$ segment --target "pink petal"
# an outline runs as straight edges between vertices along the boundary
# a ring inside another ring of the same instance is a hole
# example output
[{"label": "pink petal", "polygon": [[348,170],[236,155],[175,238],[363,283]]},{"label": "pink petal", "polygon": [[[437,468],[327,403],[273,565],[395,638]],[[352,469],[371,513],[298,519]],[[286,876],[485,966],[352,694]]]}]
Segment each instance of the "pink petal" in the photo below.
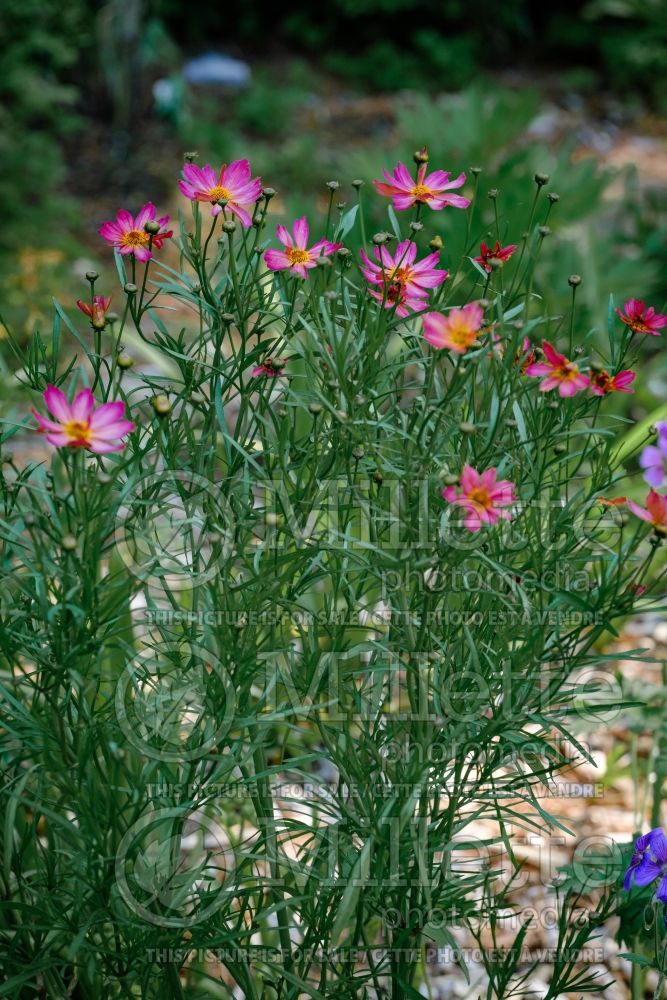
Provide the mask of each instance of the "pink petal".
[{"label": "pink petal", "polygon": [[309,228],[306,217],[304,216],[295,221],[293,227],[293,231],[296,247],[300,249],[306,249],[309,235]]},{"label": "pink petal", "polygon": [[90,418],[90,427],[96,432],[102,428],[107,427],[123,418],[125,410],[125,404],[121,401],[115,401],[100,405]]},{"label": "pink petal", "polygon": [[290,267],[291,263],[290,259],[284,251],[269,249],[265,251],[264,257],[267,267],[272,270],[281,270]]},{"label": "pink petal", "polygon": [[95,404],[94,398],[91,390],[87,388],[79,392],[74,399],[71,409],[72,418],[77,421],[84,422],[88,421]]},{"label": "pink petal", "polygon": [[285,246],[290,248],[294,247],[294,241],[292,236],[284,225],[278,225],[276,228],[276,233],[279,240]]},{"label": "pink petal", "polygon": [[220,185],[226,187],[233,193],[235,188],[240,188],[249,182],[251,172],[249,160],[245,159],[232,161],[220,176]]},{"label": "pink petal", "polygon": [[135,220],[135,228],[142,230],[146,222],[154,220],[156,215],[156,211],[155,206],[152,202],[148,202],[142,207]]},{"label": "pink petal", "polygon": [[481,478],[478,472],[467,463],[463,468],[460,479],[462,491],[466,494],[471,492],[472,490],[481,486]]},{"label": "pink petal", "polygon": [[61,389],[49,384],[43,394],[44,401],[51,414],[59,421],[64,423],[72,419],[72,414],[65,395]]}]

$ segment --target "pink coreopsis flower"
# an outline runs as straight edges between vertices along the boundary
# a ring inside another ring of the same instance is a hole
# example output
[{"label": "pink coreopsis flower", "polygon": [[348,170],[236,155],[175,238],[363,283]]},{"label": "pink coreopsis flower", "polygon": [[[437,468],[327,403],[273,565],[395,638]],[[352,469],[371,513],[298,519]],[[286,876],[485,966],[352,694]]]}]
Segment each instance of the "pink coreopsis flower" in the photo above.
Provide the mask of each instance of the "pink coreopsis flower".
[{"label": "pink coreopsis flower", "polygon": [[[156,210],[154,204],[146,203],[135,218],[129,211],[123,209],[119,211],[115,222],[107,221],[99,229],[100,235],[124,255],[134,255],[136,259],[143,262],[149,260],[152,256],[152,249],[161,249],[164,241],[173,235],[173,231],[165,229],[169,221],[169,216],[164,216],[156,220]],[[145,228],[147,223],[156,223],[159,228],[157,232],[151,235]]]},{"label": "pink coreopsis flower", "polygon": [[89,317],[91,325],[95,330],[103,330],[108,323],[107,314],[111,301],[111,296],[107,297],[94,294],[92,304],[87,303],[80,299],[77,300],[76,304],[80,311]]},{"label": "pink coreopsis flower", "polygon": [[446,316],[438,312],[427,313],[423,318],[423,329],[425,339],[433,346],[440,349],[447,348],[458,354],[464,354],[475,343],[484,318],[482,308],[476,303],[470,303],[461,308],[453,308]]},{"label": "pink coreopsis flower", "polygon": [[615,310],[620,319],[635,333],[642,333],[659,337],[661,329],[667,325],[667,315],[657,313],[653,307],[645,307],[644,300],[630,299],[623,306],[623,312],[619,309]]},{"label": "pink coreopsis flower", "polygon": [[120,439],[134,430],[135,424],[125,418],[125,404],[121,401],[105,403],[96,408],[92,391],[87,388],[79,392],[70,405],[62,390],[52,385],[48,385],[43,395],[45,405],[55,420],[48,419],[33,409],[32,413],[39,425],[39,432],[44,433],[48,442],[55,447],[81,447],[99,454],[121,451],[124,445]]},{"label": "pink coreopsis flower", "polygon": [[628,498],[627,505],[634,514],[643,520],[652,524],[656,532],[660,534],[667,534],[667,497],[658,494],[655,490],[651,489],[648,494],[645,502],[647,506],[644,508]]},{"label": "pink coreopsis flower", "polygon": [[551,344],[545,341],[543,345],[543,350],[545,361],[532,363],[526,367],[525,374],[531,376],[547,376],[539,387],[541,391],[548,391],[557,388],[561,397],[570,397],[586,388],[590,383],[589,377],[581,373],[577,365],[555,350]]},{"label": "pink coreopsis flower", "polygon": [[516,501],[514,484],[506,480],[497,481],[497,470],[493,467],[481,473],[466,464],[463,469],[460,479],[460,491],[454,486],[447,487],[442,494],[443,498],[450,503],[463,509],[466,513],[464,524],[469,531],[476,532],[485,524],[493,525],[500,519],[510,519],[510,511],[503,509]]},{"label": "pink coreopsis flower", "polygon": [[474,258],[475,262],[484,268],[490,274],[493,270],[492,261],[499,261],[504,263],[512,257],[517,248],[517,245],[509,245],[502,247],[500,242],[496,241],[494,247],[489,247],[486,243],[482,242],[480,246],[480,255]]},{"label": "pink coreopsis flower", "polygon": [[467,208],[470,204],[470,200],[447,192],[462,187],[467,179],[463,172],[455,179],[450,181],[450,172],[438,170],[426,175],[427,163],[419,165],[416,182],[412,177],[406,166],[399,162],[391,175],[387,170],[383,170],[385,181],[373,180],[376,189],[380,194],[391,198],[395,210],[405,210],[418,203],[426,204],[433,210],[442,209],[449,205],[459,208]]},{"label": "pink coreopsis flower", "polygon": [[333,243],[325,239],[320,240],[308,249],[309,228],[305,215],[294,222],[292,228],[293,236],[285,226],[278,225],[276,231],[279,241],[283,244],[284,250],[267,249],[264,255],[267,266],[272,270],[290,270],[293,275],[306,279],[308,270],[316,267],[319,258],[329,256],[342,246],[341,244]]},{"label": "pink coreopsis flower", "polygon": [[287,363],[288,358],[279,359],[275,359],[268,357],[259,365],[253,367],[252,372],[253,377],[265,376],[274,378],[281,377],[284,373],[282,366]]},{"label": "pink coreopsis flower", "polygon": [[418,262],[415,260],[417,252],[416,244],[410,241],[404,241],[399,243],[394,254],[384,245],[374,247],[374,251],[378,264],[370,260],[363,249],[361,250],[362,264],[360,270],[370,285],[381,286],[380,289],[370,289],[371,295],[381,302],[384,300],[386,309],[396,307],[397,315],[404,317],[411,311],[423,309],[430,289],[437,287],[448,278],[448,272],[434,267],[440,258],[437,252],[428,255]]},{"label": "pink coreopsis flower", "polygon": [[226,202],[225,208],[237,216],[244,228],[250,227],[252,220],[249,211],[262,195],[262,186],[259,177],[251,178],[251,171],[249,161],[245,159],[231,162],[228,166],[223,164],[218,175],[209,164],[202,167],[187,162],[183,168],[183,180],[179,180],[179,186],[182,193],[192,201],[207,202],[212,204],[211,215],[217,215],[222,211],[222,207],[218,202],[222,201]]},{"label": "pink coreopsis flower", "polygon": [[637,374],[631,370],[623,370],[619,372],[614,376],[610,376],[606,371],[602,370],[593,374],[590,384],[592,393],[598,396],[603,396],[609,393],[613,392],[634,393],[634,389],[630,387]]}]

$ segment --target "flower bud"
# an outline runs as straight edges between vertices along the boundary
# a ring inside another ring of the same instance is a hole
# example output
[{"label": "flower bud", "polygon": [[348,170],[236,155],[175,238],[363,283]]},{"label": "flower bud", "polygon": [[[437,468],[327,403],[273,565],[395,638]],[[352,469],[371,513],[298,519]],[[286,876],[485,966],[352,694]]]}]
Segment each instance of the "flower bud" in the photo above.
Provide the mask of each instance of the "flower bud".
[{"label": "flower bud", "polygon": [[198,158],[199,154],[197,151],[188,151],[184,153],[184,161],[187,163],[192,163]]},{"label": "flower bud", "polygon": [[429,248],[435,252],[439,252],[443,249],[444,243],[439,235],[435,235],[429,242]]},{"label": "flower bud", "polygon": [[316,262],[316,266],[325,268],[327,267],[331,267],[333,262],[329,257],[325,256],[321,256],[317,258]]},{"label": "flower bud", "polygon": [[464,421],[458,424],[458,426],[461,433],[466,434],[471,434],[475,432],[475,426],[472,422]]},{"label": "flower bud", "polygon": [[550,178],[548,174],[540,172],[536,172],[534,176],[534,180],[538,187],[541,187],[547,184]]},{"label": "flower bud", "polygon": [[155,220],[148,220],[144,225],[144,229],[147,234],[155,236],[159,233],[160,229],[160,224]]},{"label": "flower bud", "polygon": [[273,198],[276,194],[276,190],[271,187],[264,187],[262,191],[264,198],[268,201]]},{"label": "flower bud", "polygon": [[99,277],[99,273],[94,270],[90,270],[85,273],[86,278],[92,285]]},{"label": "flower bud", "polygon": [[341,247],[336,251],[337,255],[340,259],[345,260],[351,257],[351,251],[345,247]]},{"label": "flower bud", "polygon": [[234,322],[235,318],[234,314],[228,312],[221,314],[221,319],[224,324],[228,326]]},{"label": "flower bud", "polygon": [[321,404],[317,402],[311,402],[308,407],[308,408],[312,415],[317,415],[321,413],[323,408]]},{"label": "flower bud", "polygon": [[171,411],[171,405],[169,399],[164,395],[159,395],[151,399],[151,404],[157,416],[164,417],[168,415]]},{"label": "flower bud", "polygon": [[482,168],[479,166],[474,165],[469,168],[470,172],[473,176],[478,176],[482,173]]},{"label": "flower bud", "polygon": [[567,446],[564,442],[560,442],[555,444],[553,450],[555,454],[564,454],[567,450]]},{"label": "flower bud", "polygon": [[413,157],[415,164],[425,164],[429,162],[429,156],[428,149],[425,145],[418,150],[414,152]]},{"label": "flower bud", "polygon": [[542,225],[538,227],[538,232],[543,238],[548,236],[552,234],[551,228],[547,225]]},{"label": "flower bud", "polygon": [[340,186],[339,182],[335,180],[331,180],[326,183],[326,187],[332,192],[335,192]]},{"label": "flower bud", "polygon": [[367,397],[360,393],[355,395],[354,400],[354,404],[358,406],[363,406],[367,401]]},{"label": "flower bud", "polygon": [[577,274],[571,274],[568,279],[568,284],[574,288],[581,284],[582,280],[581,276]]},{"label": "flower bud", "polygon": [[36,520],[34,515],[30,511],[24,515],[23,521],[26,527],[30,527],[34,526]]},{"label": "flower bud", "polygon": [[449,486],[458,484],[459,480],[459,476],[455,474],[449,473],[443,477],[444,483]]},{"label": "flower bud", "polygon": [[108,473],[103,470],[101,470],[97,473],[96,480],[100,485],[108,485],[112,480],[112,476]]},{"label": "flower bud", "polygon": [[182,935],[182,939],[186,941],[190,941],[192,938],[192,932],[187,929],[183,931]]},{"label": "flower bud", "polygon": [[422,231],[424,227],[422,223],[417,221],[410,222],[410,228],[413,232],[417,232]]},{"label": "flower bud", "polygon": [[546,195],[551,204],[553,204],[557,203],[560,199],[560,195],[554,192],[550,192]]},{"label": "flower bud", "polygon": [[222,230],[226,233],[230,235],[234,233],[236,229],[236,223],[232,220],[228,220],[222,223]]},{"label": "flower bud", "polygon": [[496,200],[498,196],[499,192],[498,189],[495,188],[488,191],[488,198],[492,200]]},{"label": "flower bud", "polygon": [[133,366],[134,362],[134,358],[126,352],[122,351],[117,356],[117,361],[118,367],[122,370],[128,370]]},{"label": "flower bud", "polygon": [[365,184],[364,180],[360,179],[356,179],[351,182],[351,183],[354,188],[358,190]]},{"label": "flower bud", "polygon": [[136,294],[137,290],[138,290],[136,285],[132,283],[126,283],[124,286],[124,290],[127,295],[132,295]]},{"label": "flower bud", "polygon": [[357,461],[363,458],[365,454],[364,448],[362,446],[358,446],[352,449],[352,455]]},{"label": "flower bud", "polygon": [[387,243],[390,237],[388,233],[384,232],[377,232],[372,238],[372,242],[376,245],[383,245]]},{"label": "flower bud", "polygon": [[62,537],[61,542],[61,546],[64,551],[69,552],[75,551],[77,547],[77,541],[75,537],[71,534],[67,534]]},{"label": "flower bud", "polygon": [[382,473],[380,469],[375,469],[373,473],[373,479],[375,483],[380,487],[383,483],[384,479]]}]

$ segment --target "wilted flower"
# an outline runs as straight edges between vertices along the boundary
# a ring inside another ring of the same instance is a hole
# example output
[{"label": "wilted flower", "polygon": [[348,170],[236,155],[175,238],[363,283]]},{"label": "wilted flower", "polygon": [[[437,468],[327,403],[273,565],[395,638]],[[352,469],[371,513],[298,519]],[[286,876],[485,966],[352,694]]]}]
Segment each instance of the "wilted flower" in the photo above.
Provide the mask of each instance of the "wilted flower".
[{"label": "wilted flower", "polygon": [[427,163],[419,165],[416,182],[412,177],[406,166],[399,162],[391,175],[387,170],[383,170],[385,181],[373,180],[376,189],[380,194],[392,198],[393,205],[396,210],[405,210],[418,203],[426,204],[433,210],[442,209],[449,205],[459,208],[467,208],[471,201],[461,196],[447,193],[464,185],[466,178],[464,172],[450,182],[450,172],[438,170],[426,175]]},{"label": "wilted flower", "polygon": [[657,446],[650,445],[644,448],[638,462],[644,471],[644,479],[653,487],[660,487],[667,475],[667,423],[659,422],[655,425],[658,432]]},{"label": "wilted flower", "polygon": [[105,403],[95,409],[95,401],[91,390],[87,388],[79,392],[70,405],[62,390],[52,385],[48,385],[43,395],[45,404],[55,421],[44,417],[33,409],[32,413],[39,425],[39,431],[45,434],[47,442],[56,447],[82,447],[98,454],[121,451],[124,445],[119,439],[134,430],[135,424],[124,418],[125,404],[121,401]]},{"label": "wilted flower", "polygon": [[288,269],[294,274],[301,278],[307,278],[307,271],[317,266],[318,259],[322,257],[328,257],[341,247],[341,244],[333,243],[325,239],[320,240],[311,247],[307,247],[309,235],[309,228],[305,215],[294,222],[292,228],[293,236],[284,225],[278,225],[276,231],[279,240],[286,249],[282,250],[267,249],[264,255],[267,266],[272,270],[283,270]]},{"label": "wilted flower", "polygon": [[642,333],[659,337],[661,329],[667,325],[667,315],[657,313],[653,307],[645,307],[644,300],[630,299],[623,306],[623,312],[619,309],[615,310],[620,319],[636,333]]},{"label": "wilted flower", "polygon": [[611,377],[605,370],[594,373],[590,383],[592,393],[599,396],[603,396],[612,392],[634,393],[634,389],[630,388],[631,384],[636,377],[636,373],[631,370],[624,370]]},{"label": "wilted flower", "polygon": [[464,354],[469,348],[475,344],[479,330],[483,323],[483,311],[477,303],[470,303],[461,308],[453,308],[446,316],[438,312],[427,313],[423,318],[424,337],[431,345],[437,348],[447,348],[458,354]]},{"label": "wilted flower", "polygon": [[370,285],[381,286],[382,290],[370,289],[371,294],[380,302],[384,301],[386,309],[396,306],[398,316],[406,316],[408,312],[423,309],[430,289],[437,287],[447,278],[448,272],[435,267],[440,255],[436,252],[427,255],[420,262],[415,262],[417,251],[416,244],[407,240],[399,243],[394,254],[385,245],[375,246],[374,251],[378,264],[370,260],[363,249],[361,250],[362,264],[360,270]]},{"label": "wilted flower", "polygon": [[493,525],[500,519],[510,519],[510,511],[502,509],[509,506],[516,501],[513,482],[505,480],[496,481],[497,471],[494,467],[480,473],[466,463],[460,476],[460,491],[453,485],[445,488],[442,494],[443,498],[452,504],[463,508],[466,513],[464,524],[469,531],[475,532],[481,529],[482,525]]},{"label": "wilted flower", "polygon": [[532,363],[526,367],[525,374],[531,376],[547,376],[539,387],[541,391],[547,391],[557,388],[561,397],[569,397],[586,388],[590,382],[590,378],[580,372],[578,366],[556,351],[550,343],[544,341],[543,348],[545,361]]},{"label": "wilted flower", "polygon": [[179,188],[186,197],[193,201],[208,202],[212,205],[211,214],[215,216],[222,211],[222,207],[218,202],[222,201],[226,202],[225,208],[238,217],[244,228],[249,228],[253,222],[249,211],[262,195],[262,186],[259,178],[252,178],[249,160],[235,160],[227,166],[223,164],[218,175],[210,165],[200,167],[192,163],[186,163],[183,168],[183,180],[179,180]]},{"label": "wilted flower", "polygon": [[480,246],[480,255],[474,258],[475,262],[484,268],[487,272],[491,273],[493,269],[492,261],[499,261],[504,263],[511,258],[517,248],[517,245],[509,245],[502,247],[500,241],[496,241],[494,247],[490,248],[486,243],[482,242]]},{"label": "wilted flower", "polygon": [[648,833],[641,836],[635,841],[633,857],[626,872],[623,885],[625,890],[630,890],[633,883],[637,886],[642,887],[649,885],[660,878],[661,880],[656,892],[656,898],[662,902],[667,904],[667,839],[661,828],[654,828]]},{"label": "wilted flower", "polygon": [[108,323],[107,314],[111,301],[111,296],[107,297],[94,294],[92,304],[87,303],[80,299],[77,300],[76,305],[83,313],[89,317],[92,327],[96,330],[103,330]]},{"label": "wilted flower", "polygon": [[252,370],[252,377],[264,376],[269,377],[281,377],[284,373],[282,366],[287,362],[288,358],[278,359],[273,359],[268,357],[259,365],[255,366]]},{"label": "wilted flower", "polygon": [[648,494],[646,500],[646,507],[643,508],[633,501],[629,499],[626,504],[632,512],[639,518],[652,524],[657,534],[667,534],[667,498],[658,494],[655,490],[651,489]]},{"label": "wilted flower", "polygon": [[[129,211],[123,209],[119,211],[115,222],[107,221],[99,229],[100,235],[124,255],[134,255],[138,261],[148,261],[152,256],[151,249],[161,249],[164,241],[173,235],[173,231],[165,229],[169,221],[169,216],[164,216],[156,220],[156,210],[154,204],[146,203],[135,218]],[[156,222],[159,227],[158,232],[151,236],[145,229],[146,223]]]}]

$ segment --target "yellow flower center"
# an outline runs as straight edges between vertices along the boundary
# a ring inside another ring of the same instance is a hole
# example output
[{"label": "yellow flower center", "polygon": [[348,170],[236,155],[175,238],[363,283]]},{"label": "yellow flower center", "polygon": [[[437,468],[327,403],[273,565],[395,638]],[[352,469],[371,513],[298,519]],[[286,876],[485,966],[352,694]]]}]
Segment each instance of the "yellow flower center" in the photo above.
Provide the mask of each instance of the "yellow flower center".
[{"label": "yellow flower center", "polygon": [[450,327],[450,339],[456,346],[466,348],[472,345],[476,339],[477,335],[477,331],[472,330],[469,326],[461,324]]},{"label": "yellow flower center", "polygon": [[486,509],[491,509],[493,505],[492,501],[486,488],[482,487],[478,487],[470,491],[467,498],[474,503]]},{"label": "yellow flower center", "polygon": [[554,372],[554,376],[563,381],[569,381],[578,376],[579,372],[578,366],[573,363],[567,363],[559,366]]},{"label": "yellow flower center", "polygon": [[425,200],[433,194],[430,188],[421,184],[417,184],[411,189],[410,193],[415,199],[420,200]]},{"label": "yellow flower center", "polygon": [[291,265],[303,264],[309,261],[310,257],[309,253],[307,250],[296,248],[288,248],[286,251],[288,257]]},{"label": "yellow flower center", "polygon": [[221,186],[215,186],[209,190],[209,197],[212,202],[221,200],[232,201],[232,196],[229,190]]},{"label": "yellow flower center", "polygon": [[148,245],[149,237],[145,231],[140,229],[133,229],[123,233],[121,240],[121,244],[125,246],[134,247],[143,247]]},{"label": "yellow flower center", "polygon": [[70,443],[74,444],[85,445],[91,441],[92,434],[89,423],[75,420],[70,420],[65,423],[63,427],[64,431],[70,439]]},{"label": "yellow flower center", "polygon": [[410,279],[413,270],[409,267],[396,267],[387,272],[387,280],[393,283],[397,283],[401,285],[406,284]]}]

